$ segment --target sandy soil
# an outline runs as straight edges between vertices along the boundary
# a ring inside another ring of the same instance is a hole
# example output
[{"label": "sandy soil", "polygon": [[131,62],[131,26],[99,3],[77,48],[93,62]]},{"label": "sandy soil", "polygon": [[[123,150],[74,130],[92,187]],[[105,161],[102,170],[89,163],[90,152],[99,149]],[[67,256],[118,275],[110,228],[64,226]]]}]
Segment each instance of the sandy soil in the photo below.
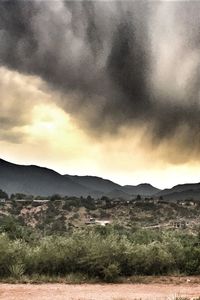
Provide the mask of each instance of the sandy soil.
[{"label": "sandy soil", "polygon": [[179,296],[184,296],[190,298],[200,296],[200,285],[187,283],[179,285],[169,284],[170,285],[162,284],[104,284],[106,285],[96,284],[68,285],[64,284],[45,284],[39,285],[25,284],[27,285],[19,284],[14,285],[10,284],[0,284],[0,299],[3,300],[124,300],[147,299],[159,300],[164,299],[169,300]]}]

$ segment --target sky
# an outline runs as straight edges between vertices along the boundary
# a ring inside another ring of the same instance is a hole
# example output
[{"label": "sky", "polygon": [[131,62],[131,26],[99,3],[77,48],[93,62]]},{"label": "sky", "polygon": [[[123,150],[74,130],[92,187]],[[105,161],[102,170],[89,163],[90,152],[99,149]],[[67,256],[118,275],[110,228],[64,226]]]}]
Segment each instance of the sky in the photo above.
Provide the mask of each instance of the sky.
[{"label": "sky", "polygon": [[121,184],[137,184],[147,182],[159,188],[170,187],[180,183],[200,181],[200,38],[200,1],[86,1],[42,0],[5,0],[0,3],[0,158],[20,164],[34,164],[51,168],[63,174],[94,175],[110,179]]}]

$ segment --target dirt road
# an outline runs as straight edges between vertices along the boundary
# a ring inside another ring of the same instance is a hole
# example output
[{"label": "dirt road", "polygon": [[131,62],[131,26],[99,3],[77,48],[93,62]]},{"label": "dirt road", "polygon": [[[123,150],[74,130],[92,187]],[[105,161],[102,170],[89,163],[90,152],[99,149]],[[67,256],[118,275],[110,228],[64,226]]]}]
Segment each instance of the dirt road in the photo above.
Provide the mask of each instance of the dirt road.
[{"label": "dirt road", "polygon": [[177,296],[184,296],[190,298],[200,296],[200,285],[186,283],[181,285],[167,284],[169,285],[163,284],[104,284],[106,285],[96,284],[68,285],[64,284],[43,284],[38,285],[26,284],[27,285],[19,284],[14,285],[8,284],[0,284],[0,300],[124,300],[147,299],[159,300],[164,299],[173,299]]}]

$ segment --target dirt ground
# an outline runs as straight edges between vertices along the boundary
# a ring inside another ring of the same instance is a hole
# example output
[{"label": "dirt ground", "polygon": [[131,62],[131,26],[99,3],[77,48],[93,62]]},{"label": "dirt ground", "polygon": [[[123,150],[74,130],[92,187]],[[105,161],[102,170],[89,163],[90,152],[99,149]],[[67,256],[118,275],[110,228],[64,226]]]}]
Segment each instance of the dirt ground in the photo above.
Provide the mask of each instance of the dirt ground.
[{"label": "dirt ground", "polygon": [[183,296],[191,298],[200,296],[200,285],[198,284],[185,283],[185,284],[176,285],[172,284],[84,284],[80,285],[54,284],[41,284],[37,285],[29,284],[0,284],[0,300],[126,300],[145,299],[162,300],[160,299],[172,300],[176,297]]}]

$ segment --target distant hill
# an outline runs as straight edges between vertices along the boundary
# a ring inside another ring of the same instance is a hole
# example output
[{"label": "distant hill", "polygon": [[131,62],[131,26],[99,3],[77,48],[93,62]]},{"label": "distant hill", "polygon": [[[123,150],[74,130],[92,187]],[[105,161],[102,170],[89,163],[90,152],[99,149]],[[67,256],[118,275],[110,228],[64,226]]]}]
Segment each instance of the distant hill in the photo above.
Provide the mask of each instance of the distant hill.
[{"label": "distant hill", "polygon": [[159,192],[161,190],[157,188],[156,188],[149,184],[145,183],[144,184],[140,184],[136,186],[126,185],[123,187],[123,191],[129,194],[134,195],[139,195],[137,194],[144,196],[152,196]]},{"label": "distant hill", "polygon": [[91,189],[97,193],[102,193],[106,195],[106,196],[113,197],[130,198],[130,196],[135,196],[139,194],[142,196],[151,196],[155,194],[161,190],[159,189],[158,189],[149,184],[140,184],[136,186],[128,185],[122,186],[113,182],[109,180],[94,176],[78,176],[64,175],[68,178],[72,179],[76,182],[90,189]]},{"label": "distant hill", "polygon": [[15,193],[23,193],[27,194],[48,196],[53,194],[58,193],[62,195],[73,195],[75,196],[88,195],[90,191],[85,187],[75,182],[71,179],[65,177],[54,171],[49,169],[36,166],[24,166],[10,163],[0,159],[0,189],[5,190],[8,194]]},{"label": "distant hill", "polygon": [[127,193],[122,190],[118,189],[115,189],[111,191],[106,194],[106,196],[112,199],[113,198],[120,198],[128,200],[132,198],[132,196],[131,195]]},{"label": "distant hill", "polygon": [[90,176],[64,175],[66,178],[70,178],[71,179],[75,182],[84,186],[91,190],[97,191],[101,193],[107,193],[115,189],[120,189],[123,187],[109,180],[94,176]]},{"label": "distant hill", "polygon": [[188,190],[180,192],[175,192],[167,194],[162,198],[165,200],[176,201],[179,200],[200,200],[200,190]]},{"label": "distant hill", "polygon": [[71,196],[85,196],[90,195],[94,197],[108,196],[112,198],[120,197],[121,198],[128,199],[136,195],[147,196],[151,196],[161,191],[149,184],[142,184],[135,186],[128,185],[122,186],[109,180],[94,176],[84,176],[62,175],[50,169],[31,165],[27,166],[14,164],[1,159],[0,160],[0,189],[5,190],[8,194],[17,193],[21,193],[35,195],[48,196],[56,194]]},{"label": "distant hill", "polygon": [[183,200],[187,199],[200,200],[200,183],[192,183],[188,184],[185,184],[177,185],[173,187],[170,189],[165,189],[157,193],[156,196],[158,197],[163,196],[161,197],[165,200]]}]

